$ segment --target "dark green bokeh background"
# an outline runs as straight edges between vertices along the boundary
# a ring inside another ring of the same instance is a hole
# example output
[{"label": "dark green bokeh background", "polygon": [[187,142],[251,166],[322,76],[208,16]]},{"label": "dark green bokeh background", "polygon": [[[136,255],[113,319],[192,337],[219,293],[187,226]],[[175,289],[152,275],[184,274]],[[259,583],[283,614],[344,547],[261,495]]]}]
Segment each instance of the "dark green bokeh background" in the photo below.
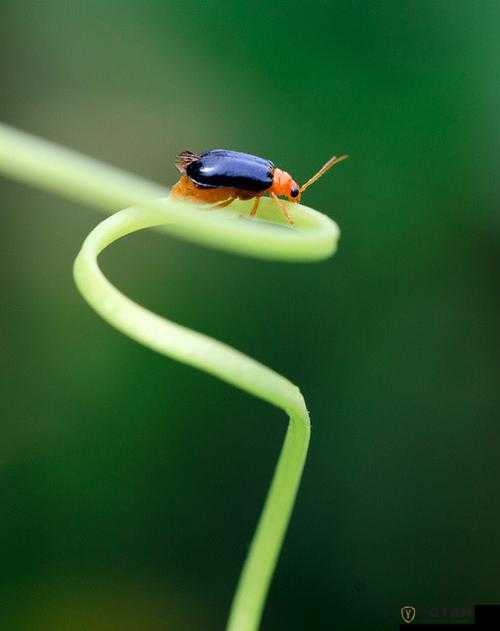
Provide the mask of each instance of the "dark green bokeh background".
[{"label": "dark green bokeh background", "polygon": [[[431,608],[499,601],[499,334],[500,192],[498,188],[500,5],[494,2],[425,1],[280,3],[216,2],[19,2],[4,0],[0,6],[0,119],[168,185],[175,181],[174,154],[185,148],[229,147],[269,157],[302,182],[333,153],[348,152],[352,157],[309,191],[304,202],[331,215],[343,229],[339,253],[326,263],[291,265],[243,259],[178,242],[151,232],[125,239],[102,258],[105,271],[128,294],[159,312],[238,347],[299,383],[311,411],[313,430],[309,462],[263,620],[263,629],[396,629],[401,605],[416,605],[418,618]],[[145,350],[108,327],[83,302],[72,283],[71,264],[86,233],[102,218],[96,211],[0,179],[0,344],[1,430],[0,463],[1,629],[217,630],[223,627],[236,581],[284,435],[285,417],[278,411],[214,379]]]}]

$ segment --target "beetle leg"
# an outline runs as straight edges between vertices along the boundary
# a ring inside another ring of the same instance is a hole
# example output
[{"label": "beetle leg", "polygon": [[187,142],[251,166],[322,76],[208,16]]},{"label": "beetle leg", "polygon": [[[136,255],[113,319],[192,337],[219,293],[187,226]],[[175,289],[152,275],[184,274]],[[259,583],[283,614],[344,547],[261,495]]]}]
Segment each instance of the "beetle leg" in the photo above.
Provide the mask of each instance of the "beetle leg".
[{"label": "beetle leg", "polygon": [[226,207],[232,203],[235,199],[234,197],[230,197],[230,198],[214,204],[209,207],[210,210],[215,209],[223,208]]},{"label": "beetle leg", "polygon": [[282,202],[275,193],[271,192],[271,196],[275,202],[278,207],[285,216],[287,220],[287,221],[290,225],[294,225],[294,223],[290,216],[286,207],[285,203]]},{"label": "beetle leg", "polygon": [[250,212],[250,217],[254,217],[256,214],[260,201],[260,196],[257,196],[252,206],[252,208]]}]

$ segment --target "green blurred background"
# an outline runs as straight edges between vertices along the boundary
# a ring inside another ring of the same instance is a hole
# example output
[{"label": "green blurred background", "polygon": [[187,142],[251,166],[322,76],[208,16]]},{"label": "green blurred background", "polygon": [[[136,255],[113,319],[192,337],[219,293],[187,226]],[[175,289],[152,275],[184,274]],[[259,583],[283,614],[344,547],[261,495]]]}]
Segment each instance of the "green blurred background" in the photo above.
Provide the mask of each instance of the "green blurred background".
[{"label": "green blurred background", "polygon": [[[178,1],[46,2],[3,0],[0,6],[0,119],[170,186],[176,179],[173,158],[179,150],[227,147],[268,157],[303,182],[333,153],[347,152],[352,157],[308,192],[304,202],[334,217],[343,231],[337,256],[321,264],[281,264],[246,259],[189,245],[149,231],[126,239],[103,256],[103,269],[121,289],[153,310],[224,341],[266,363],[301,385],[313,422],[311,450],[297,504],[263,619],[263,630],[344,629],[396,629],[401,605],[415,605],[420,619],[431,609],[497,601],[500,584],[499,334],[500,192],[498,187],[500,4],[493,2],[422,1],[279,3]],[[286,418],[278,411],[206,375],[149,352],[108,327],[84,303],[73,285],[71,266],[84,236],[103,217],[97,211],[0,179],[0,375],[1,629],[221,630],[284,435]]]}]

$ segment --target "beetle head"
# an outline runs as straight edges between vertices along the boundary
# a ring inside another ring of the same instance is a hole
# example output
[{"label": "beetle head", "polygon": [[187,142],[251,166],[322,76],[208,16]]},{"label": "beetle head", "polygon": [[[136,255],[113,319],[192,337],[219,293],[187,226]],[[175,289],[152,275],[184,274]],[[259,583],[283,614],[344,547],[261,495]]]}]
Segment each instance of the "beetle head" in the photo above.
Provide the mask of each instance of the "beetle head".
[{"label": "beetle head", "polygon": [[294,203],[299,203],[300,201],[301,196],[301,192],[298,184],[293,180],[291,180],[289,184],[289,189],[287,193],[287,196],[290,201]]},{"label": "beetle head", "polygon": [[300,201],[301,193],[300,187],[293,179],[288,172],[275,168],[274,172],[272,189],[275,194],[287,197],[290,202],[297,203]]}]

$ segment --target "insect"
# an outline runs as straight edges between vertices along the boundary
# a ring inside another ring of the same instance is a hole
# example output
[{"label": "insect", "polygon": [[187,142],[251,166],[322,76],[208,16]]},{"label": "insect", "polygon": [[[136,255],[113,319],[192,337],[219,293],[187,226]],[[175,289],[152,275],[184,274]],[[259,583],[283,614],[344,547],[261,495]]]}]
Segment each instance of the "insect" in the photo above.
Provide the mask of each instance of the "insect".
[{"label": "insect", "polygon": [[221,149],[213,149],[200,154],[185,150],[179,154],[175,164],[181,176],[171,190],[171,195],[203,203],[210,204],[212,208],[224,208],[237,199],[245,200],[254,199],[249,216],[255,216],[262,196],[267,193],[274,201],[285,216],[289,224],[293,224],[286,203],[278,197],[286,196],[291,203],[299,203],[303,192],[331,168],[349,156],[345,155],[330,158],[305,184],[299,186],[289,173],[277,167],[269,160],[245,153]]}]

